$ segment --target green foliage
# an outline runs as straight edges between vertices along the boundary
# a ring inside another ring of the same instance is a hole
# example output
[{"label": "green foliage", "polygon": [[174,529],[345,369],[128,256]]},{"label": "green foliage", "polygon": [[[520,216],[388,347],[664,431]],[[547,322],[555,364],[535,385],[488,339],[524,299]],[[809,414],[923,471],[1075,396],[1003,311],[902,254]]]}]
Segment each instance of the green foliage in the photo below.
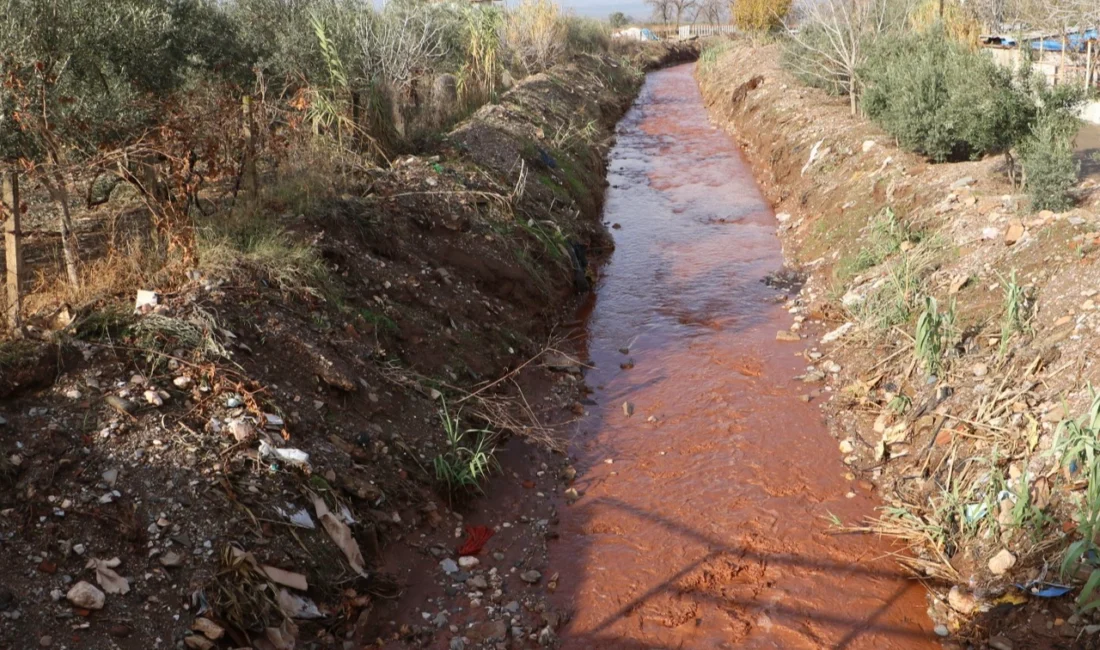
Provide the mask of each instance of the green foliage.
[{"label": "green foliage", "polygon": [[1062,577],[1072,574],[1079,562],[1093,566],[1090,575],[1077,599],[1078,609],[1085,610],[1100,607],[1100,600],[1095,600],[1096,589],[1100,584],[1100,568],[1096,568],[1096,554],[1100,549],[1095,540],[1100,530],[1100,396],[1089,386],[1091,403],[1087,413],[1076,419],[1066,419],[1059,424],[1051,451],[1071,474],[1083,477],[1087,482],[1087,487],[1080,501],[1076,517],[1081,538],[1068,547],[1061,565]]},{"label": "green foliage", "polygon": [[1070,192],[1077,182],[1080,165],[1074,158],[1072,142],[1073,135],[1067,133],[1061,115],[1055,113],[1043,115],[1033,127],[1031,133],[1021,147],[1022,164],[1025,174],[1027,192],[1031,199],[1031,208],[1036,211],[1045,210],[1060,212],[1071,208],[1074,201]]},{"label": "green foliage", "polygon": [[609,26],[613,29],[620,29],[628,25],[633,22],[632,18],[619,11],[617,11],[610,14],[608,21]]},{"label": "green foliage", "polygon": [[486,429],[462,429],[460,424],[461,412],[451,416],[444,401],[440,413],[446,439],[446,447],[443,453],[436,456],[433,462],[437,480],[447,489],[450,498],[472,490],[481,491],[481,485],[495,465],[495,447],[492,443],[493,435]]},{"label": "green foliage", "polygon": [[1011,337],[1017,333],[1024,333],[1029,330],[1030,308],[1030,301],[1024,288],[1018,284],[1015,269],[1007,281],[1002,278],[1002,283],[1004,294],[1000,343],[1001,354],[1003,354]]},{"label": "green foliage", "polygon": [[567,51],[571,53],[583,52],[588,53],[606,52],[610,46],[610,33],[607,25],[594,19],[575,16],[567,16],[564,20],[566,28],[565,40]]},{"label": "green foliage", "polygon": [[953,309],[942,315],[938,310],[937,301],[931,297],[926,297],[924,309],[918,318],[914,340],[915,352],[929,376],[937,375],[942,367],[943,359],[943,354],[946,348],[948,334],[952,319]]},{"label": "green foliage", "polygon": [[1021,138],[1035,110],[1035,100],[1015,86],[1010,72],[994,63],[991,58],[971,50],[945,35],[942,29],[934,28],[922,33],[895,34],[881,40],[872,50],[863,72],[866,88],[862,103],[865,113],[896,138],[902,146],[937,161],[970,158],[1006,150]]}]

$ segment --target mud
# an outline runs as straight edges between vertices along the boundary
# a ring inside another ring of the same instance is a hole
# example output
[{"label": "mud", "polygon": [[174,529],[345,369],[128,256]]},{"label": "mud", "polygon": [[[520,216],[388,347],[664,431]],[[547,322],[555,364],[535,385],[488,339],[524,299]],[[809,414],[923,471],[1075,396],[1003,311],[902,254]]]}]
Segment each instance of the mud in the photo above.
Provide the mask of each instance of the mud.
[{"label": "mud", "polygon": [[888,555],[895,550],[871,537],[838,533],[828,520],[858,521],[874,512],[875,498],[845,468],[816,403],[803,401],[795,377],[805,366],[803,343],[776,343],[776,332],[792,325],[782,304],[787,297],[760,280],[784,266],[773,215],[735,143],[710,124],[689,65],[651,73],[636,104],[620,124],[610,163],[604,218],[612,228],[617,249],[601,271],[594,303],[587,306],[584,342],[592,367],[586,378],[594,393],[570,450],[577,461],[579,501],[561,511],[561,541],[550,546],[550,572],[561,572],[563,588],[554,597],[574,615],[562,634],[563,648],[937,648],[920,585],[906,579]]}]

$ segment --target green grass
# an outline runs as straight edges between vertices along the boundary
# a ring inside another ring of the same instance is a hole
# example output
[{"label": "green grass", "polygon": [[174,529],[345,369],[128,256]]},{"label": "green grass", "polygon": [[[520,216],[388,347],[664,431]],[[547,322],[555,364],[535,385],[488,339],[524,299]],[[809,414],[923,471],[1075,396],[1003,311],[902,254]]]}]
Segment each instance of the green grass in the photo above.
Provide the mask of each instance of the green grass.
[{"label": "green grass", "polygon": [[938,375],[943,366],[943,358],[953,320],[954,305],[944,314],[939,311],[937,301],[930,296],[925,298],[924,307],[918,319],[914,339],[914,351],[929,376]]},{"label": "green grass", "polygon": [[444,400],[440,413],[446,440],[445,450],[434,458],[433,463],[437,481],[446,491],[450,500],[472,491],[482,492],[482,484],[497,464],[495,458],[494,434],[487,429],[462,429],[460,424],[461,412],[451,415]]},{"label": "green grass", "polygon": [[1091,568],[1090,574],[1077,599],[1078,610],[1084,611],[1100,607],[1100,599],[1093,599],[1100,584],[1100,569],[1096,555],[1100,549],[1095,540],[1100,530],[1100,437],[1100,396],[1090,387],[1091,403],[1087,413],[1075,419],[1068,418],[1059,424],[1051,452],[1072,475],[1087,479],[1087,487],[1078,504],[1076,516],[1080,538],[1068,547],[1061,564],[1061,574],[1064,578],[1075,573],[1076,565],[1083,563]]},{"label": "green grass", "polygon": [[1018,284],[1015,269],[1008,279],[1001,278],[1004,295],[1002,314],[1000,345],[1000,354],[1003,356],[1007,349],[1008,343],[1013,335],[1027,333],[1030,328],[1030,301],[1025,289]]},{"label": "green grass", "polygon": [[374,326],[376,330],[394,333],[399,332],[399,327],[396,322],[384,314],[367,309],[362,309],[358,313],[364,320]]}]

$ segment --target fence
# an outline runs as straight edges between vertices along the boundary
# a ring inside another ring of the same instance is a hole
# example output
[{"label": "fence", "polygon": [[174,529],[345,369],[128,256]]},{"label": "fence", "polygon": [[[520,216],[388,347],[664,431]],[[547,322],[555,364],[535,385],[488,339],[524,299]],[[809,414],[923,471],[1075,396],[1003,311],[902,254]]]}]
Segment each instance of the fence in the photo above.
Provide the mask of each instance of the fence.
[{"label": "fence", "polygon": [[693,37],[703,37],[723,35],[730,35],[738,33],[734,25],[691,24],[679,26],[678,34],[681,39],[687,39]]}]

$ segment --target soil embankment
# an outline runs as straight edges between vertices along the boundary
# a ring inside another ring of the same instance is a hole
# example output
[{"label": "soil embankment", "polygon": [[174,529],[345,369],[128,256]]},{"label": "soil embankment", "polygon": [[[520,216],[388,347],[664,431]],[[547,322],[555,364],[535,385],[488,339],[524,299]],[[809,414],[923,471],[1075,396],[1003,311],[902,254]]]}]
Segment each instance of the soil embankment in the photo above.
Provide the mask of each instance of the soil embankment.
[{"label": "soil embankment", "polygon": [[[853,480],[873,482],[887,504],[871,527],[906,540],[912,554],[903,560],[929,584],[931,617],[952,637],[946,643],[997,636],[997,648],[1091,647],[1100,628],[1091,614],[1074,615],[1073,594],[1052,584],[1081,582],[1082,571],[1058,572],[1065,547],[1076,539],[1088,508],[1083,482],[1065,467],[1065,449],[1055,447],[1059,425],[1087,413],[1090,401],[1087,385],[1100,377],[1094,362],[1100,325],[1096,303],[1099,194],[1094,179],[1085,179],[1076,190],[1078,208],[1063,214],[1029,212],[1025,198],[1008,185],[1001,158],[936,165],[894,147],[891,139],[868,122],[848,115],[847,101],[803,86],[779,68],[779,49],[734,44],[716,50],[700,64],[699,80],[712,115],[740,141],[771,204],[788,261],[807,277],[794,312],[800,323],[783,337],[827,335],[807,350],[802,392],[827,415]],[[922,312],[941,315],[936,329],[943,365],[933,369],[916,352],[916,323]],[[869,521],[843,521],[846,526],[864,527]]]},{"label": "soil embankment", "polygon": [[[343,178],[340,195],[267,197],[259,208],[280,231],[311,248],[325,281],[310,288],[246,265],[225,274],[194,272],[135,317],[117,307],[81,313],[45,341],[5,342],[0,350],[0,530],[0,647],[153,648],[256,647],[357,647],[377,641],[447,646],[453,637],[491,645],[509,636],[552,639],[560,622],[545,603],[545,581],[536,588],[522,575],[540,562],[552,513],[545,495],[566,489],[543,446],[508,444],[500,454],[505,471],[486,488],[495,497],[481,502],[469,491],[440,489],[437,459],[460,458],[483,437],[475,431],[453,445],[445,437],[449,425],[554,443],[546,422],[562,421],[576,408],[575,363],[546,351],[560,321],[569,317],[589,279],[587,260],[604,252],[609,238],[598,221],[609,136],[643,79],[625,57],[583,56],[524,81],[454,130],[431,155],[406,157],[387,169],[361,169]],[[466,559],[458,570],[456,549],[479,515],[492,528],[480,567]],[[683,56],[681,51],[663,50],[638,61]],[[463,602],[441,614],[443,599]]]}]

